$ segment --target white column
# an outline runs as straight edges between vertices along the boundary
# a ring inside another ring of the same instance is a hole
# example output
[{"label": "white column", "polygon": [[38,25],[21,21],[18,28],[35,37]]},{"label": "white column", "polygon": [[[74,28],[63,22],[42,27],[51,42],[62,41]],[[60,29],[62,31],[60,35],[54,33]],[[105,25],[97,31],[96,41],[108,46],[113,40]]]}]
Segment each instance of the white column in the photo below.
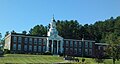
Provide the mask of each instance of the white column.
[{"label": "white column", "polygon": [[60,48],[62,54],[63,52],[63,40],[61,40],[60,43]]},{"label": "white column", "polygon": [[53,54],[53,42],[54,43],[52,39],[52,49],[51,47],[52,50],[51,50]]},{"label": "white column", "polygon": [[57,53],[58,55],[58,50],[59,46],[58,48],[59,42],[59,40],[57,40]]},{"label": "white column", "polygon": [[47,53],[49,50],[49,39],[47,39]]}]

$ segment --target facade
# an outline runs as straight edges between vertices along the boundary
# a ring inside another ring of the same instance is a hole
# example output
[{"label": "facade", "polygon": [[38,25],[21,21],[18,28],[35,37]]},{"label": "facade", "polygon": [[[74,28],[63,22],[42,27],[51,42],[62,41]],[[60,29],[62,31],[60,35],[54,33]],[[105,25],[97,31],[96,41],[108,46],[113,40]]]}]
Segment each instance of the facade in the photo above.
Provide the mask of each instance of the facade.
[{"label": "facade", "polygon": [[61,54],[61,53],[65,55],[83,56],[88,56],[92,57],[94,56],[95,42],[96,41],[88,40],[81,39],[83,40],[69,39],[65,39],[62,37],[58,35],[58,32],[56,28],[56,23],[54,17],[51,21],[50,26],[50,28],[47,34],[47,36],[39,36],[31,35],[23,34],[15,33],[11,33],[5,37],[5,44],[4,49],[6,49],[10,50],[11,53],[40,53],[51,52],[53,54],[58,55],[56,54]]}]

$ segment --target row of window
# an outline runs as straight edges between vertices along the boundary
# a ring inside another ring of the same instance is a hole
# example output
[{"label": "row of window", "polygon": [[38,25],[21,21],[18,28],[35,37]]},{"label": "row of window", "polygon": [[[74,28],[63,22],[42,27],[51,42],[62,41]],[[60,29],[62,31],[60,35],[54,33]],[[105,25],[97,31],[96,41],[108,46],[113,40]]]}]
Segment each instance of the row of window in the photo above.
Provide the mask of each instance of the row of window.
[{"label": "row of window", "polygon": [[[70,44],[70,48],[71,47],[73,47],[73,46],[74,45],[74,47],[80,46],[79,47],[83,46],[82,45],[82,42],[78,41],[80,42],[74,41],[74,42],[73,44],[73,41],[70,41],[71,42],[69,43],[69,41],[67,41],[66,42],[66,46],[68,46]],[[85,42],[85,46],[87,49],[89,45],[89,48],[92,48],[92,42]],[[77,44],[78,42],[79,44],[80,45]]]},{"label": "row of window", "polygon": [[[37,46],[28,45],[30,46],[24,45],[24,51],[32,51],[32,48],[34,52],[38,52],[36,51],[41,52],[42,46],[38,46],[38,50],[37,51]],[[17,48],[16,44],[13,44],[13,50],[16,50]],[[18,44],[18,50],[21,50],[21,44]],[[44,45],[43,47],[43,52],[47,51],[46,50],[46,47]]]},{"label": "row of window", "polygon": [[[75,48],[74,51],[73,48],[67,49],[69,48],[66,48],[66,52],[73,51],[75,55],[76,54],[78,54],[76,53],[82,54],[83,51],[80,49]],[[89,52],[89,55],[92,55],[92,49],[85,49],[85,55],[88,55]],[[88,52],[88,50],[89,50],[89,51]],[[78,52],[77,53],[77,51],[78,51]]]},{"label": "row of window", "polygon": [[[43,39],[44,40],[42,41],[42,39],[41,39],[34,38],[34,40],[31,38],[26,38],[28,37],[24,38],[24,42],[26,45],[29,41],[29,44],[33,44],[31,43],[34,42],[34,44],[38,44],[37,43],[41,45],[42,43],[43,42],[45,45],[46,43],[46,39]],[[22,37],[18,37],[18,43],[22,43]],[[13,40],[14,43],[17,42],[17,36],[16,38],[14,35]]]}]

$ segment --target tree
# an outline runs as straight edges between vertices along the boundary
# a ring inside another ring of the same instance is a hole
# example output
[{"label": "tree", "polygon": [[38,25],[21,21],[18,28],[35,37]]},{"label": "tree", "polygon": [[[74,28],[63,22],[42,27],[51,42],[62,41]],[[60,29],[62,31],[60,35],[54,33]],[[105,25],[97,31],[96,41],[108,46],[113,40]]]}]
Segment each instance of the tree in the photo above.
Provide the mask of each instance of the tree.
[{"label": "tree", "polygon": [[108,49],[106,50],[108,55],[111,57],[112,57],[113,61],[113,64],[115,64],[115,61],[118,60],[119,60],[120,56],[120,36],[118,34],[114,33],[111,33],[107,35],[106,38],[106,42],[110,45],[106,48]]},{"label": "tree", "polygon": [[26,34],[28,32],[24,30],[23,32],[22,30],[22,34]]}]

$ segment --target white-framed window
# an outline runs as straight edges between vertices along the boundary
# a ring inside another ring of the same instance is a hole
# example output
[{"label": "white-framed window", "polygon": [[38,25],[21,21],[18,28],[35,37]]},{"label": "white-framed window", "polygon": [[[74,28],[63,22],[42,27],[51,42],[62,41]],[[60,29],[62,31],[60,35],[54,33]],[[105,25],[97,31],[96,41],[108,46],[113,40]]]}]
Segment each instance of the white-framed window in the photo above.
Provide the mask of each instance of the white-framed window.
[{"label": "white-framed window", "polygon": [[38,46],[38,52],[41,52],[41,46]]},{"label": "white-framed window", "polygon": [[85,54],[88,55],[88,49],[85,49]]},{"label": "white-framed window", "polygon": [[24,45],[24,51],[27,51],[27,45]]},{"label": "white-framed window", "polygon": [[89,49],[89,55],[92,55],[92,49]]},{"label": "white-framed window", "polygon": [[77,47],[77,41],[74,41],[74,47]]},{"label": "white-framed window", "polygon": [[79,41],[79,47],[82,47],[81,41]]},{"label": "white-framed window", "polygon": [[70,45],[69,44],[69,41],[66,41],[66,46]]},{"label": "white-framed window", "polygon": [[29,38],[29,44],[32,44],[32,38]]},{"label": "white-framed window", "polygon": [[34,46],[34,50],[36,53],[37,50],[37,46]]},{"label": "white-framed window", "polygon": [[16,50],[16,44],[13,44],[13,50]]},{"label": "white-framed window", "polygon": [[73,41],[70,41],[70,47],[73,47]]},{"label": "white-framed window", "polygon": [[17,42],[17,37],[15,35],[13,38],[13,42]]},{"label": "white-framed window", "polygon": [[32,51],[32,45],[29,45],[29,51]]},{"label": "white-framed window", "polygon": [[47,51],[46,50],[46,48],[47,47],[43,46],[43,52]]},{"label": "white-framed window", "polygon": [[77,54],[77,48],[74,49],[74,54]]},{"label": "white-framed window", "polygon": [[18,50],[21,50],[21,44],[18,44]]},{"label": "white-framed window", "polygon": [[92,42],[89,42],[89,47],[92,48]]},{"label": "white-framed window", "polygon": [[22,41],[22,37],[18,37],[18,43],[21,43]]},{"label": "white-framed window", "polygon": [[79,50],[79,54],[83,53],[82,52],[80,48]]},{"label": "white-framed window", "polygon": [[88,42],[85,42],[85,48],[89,47],[88,46]]},{"label": "white-framed window", "polygon": [[38,42],[39,45],[43,44],[42,43],[42,39],[39,39]]},{"label": "white-framed window", "polygon": [[28,42],[28,38],[25,38],[24,41],[26,45]]},{"label": "white-framed window", "polygon": [[45,46],[46,43],[46,39],[43,39],[43,43]]},{"label": "white-framed window", "polygon": [[37,39],[35,38],[34,40],[34,44],[37,44]]}]

